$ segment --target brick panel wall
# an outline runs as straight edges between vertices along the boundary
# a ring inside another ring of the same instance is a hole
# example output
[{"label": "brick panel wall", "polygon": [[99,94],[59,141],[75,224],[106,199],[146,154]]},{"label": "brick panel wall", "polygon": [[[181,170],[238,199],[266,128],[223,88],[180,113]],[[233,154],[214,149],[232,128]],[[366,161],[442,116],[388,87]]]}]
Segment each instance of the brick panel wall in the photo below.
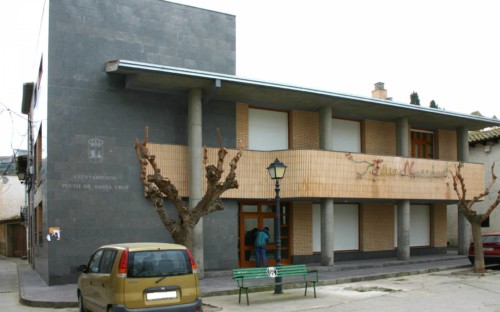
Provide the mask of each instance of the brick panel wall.
[{"label": "brick panel wall", "polygon": [[319,118],[319,114],[316,112],[309,112],[293,110],[289,113],[290,141],[290,149],[311,149],[316,150],[320,148]]},{"label": "brick panel wall", "polygon": [[244,149],[248,149],[249,139],[249,124],[248,126],[249,120],[249,105],[244,103],[237,103],[236,108],[236,147],[240,147],[242,144]]},{"label": "brick panel wall", "polygon": [[386,122],[371,120],[364,120],[362,128],[362,151],[367,154],[388,155],[396,155],[396,127],[395,123]]},{"label": "brick panel wall", "polygon": [[448,160],[457,161],[457,136],[455,131],[451,131],[439,130],[437,134],[438,138],[438,151],[439,159],[444,160]]},{"label": "brick panel wall", "polygon": [[432,206],[431,207],[431,217],[430,215],[431,221],[431,247],[447,247],[447,206],[443,204],[437,204]]},{"label": "brick panel wall", "polygon": [[293,202],[292,219],[292,237],[291,246],[294,250],[291,250],[291,254],[295,256],[304,255],[312,255],[313,252],[312,247],[312,202]]},{"label": "brick panel wall", "polygon": [[360,250],[365,252],[376,251],[390,250],[394,249],[394,204],[388,203],[368,203],[361,205],[360,222]]}]

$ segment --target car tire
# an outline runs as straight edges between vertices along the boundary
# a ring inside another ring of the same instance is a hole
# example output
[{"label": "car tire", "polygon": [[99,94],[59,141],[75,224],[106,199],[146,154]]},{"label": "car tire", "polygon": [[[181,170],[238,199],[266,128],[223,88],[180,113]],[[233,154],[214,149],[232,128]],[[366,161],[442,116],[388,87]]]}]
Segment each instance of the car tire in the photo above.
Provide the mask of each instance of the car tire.
[{"label": "car tire", "polygon": [[80,293],[79,296],[79,312],[86,312],[86,310],[83,303],[83,297]]}]

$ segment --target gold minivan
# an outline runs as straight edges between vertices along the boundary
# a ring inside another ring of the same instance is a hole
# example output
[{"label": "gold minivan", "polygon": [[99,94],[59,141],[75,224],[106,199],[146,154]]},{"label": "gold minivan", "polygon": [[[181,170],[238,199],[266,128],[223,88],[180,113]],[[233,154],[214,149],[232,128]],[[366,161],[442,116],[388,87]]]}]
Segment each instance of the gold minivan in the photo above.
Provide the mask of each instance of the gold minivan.
[{"label": "gold minivan", "polygon": [[77,293],[81,312],[86,311],[99,312],[132,311],[150,312],[169,311],[203,311],[196,264],[188,248],[179,244],[157,243],[125,243],[102,246],[93,253],[87,265],[81,265],[78,269],[82,272],[78,280],[78,286]]}]

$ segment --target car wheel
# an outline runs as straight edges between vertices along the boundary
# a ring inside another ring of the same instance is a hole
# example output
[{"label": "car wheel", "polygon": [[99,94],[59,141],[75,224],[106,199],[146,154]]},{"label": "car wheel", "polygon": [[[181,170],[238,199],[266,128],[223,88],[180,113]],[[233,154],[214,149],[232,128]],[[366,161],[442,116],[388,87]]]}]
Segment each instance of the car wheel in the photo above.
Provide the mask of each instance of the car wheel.
[{"label": "car wheel", "polygon": [[79,312],[86,312],[86,310],[83,303],[83,297],[80,293],[79,298]]}]

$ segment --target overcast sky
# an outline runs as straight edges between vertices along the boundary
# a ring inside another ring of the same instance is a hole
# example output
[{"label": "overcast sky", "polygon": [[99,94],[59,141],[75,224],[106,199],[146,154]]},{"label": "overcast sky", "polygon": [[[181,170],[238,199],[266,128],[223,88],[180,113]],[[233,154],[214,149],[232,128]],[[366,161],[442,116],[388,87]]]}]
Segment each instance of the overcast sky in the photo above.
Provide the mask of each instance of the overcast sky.
[{"label": "overcast sky", "polygon": [[[459,0],[405,0],[359,0],[340,1],[334,0],[247,0],[181,0],[172,1],[236,15],[237,39],[237,76],[370,97],[376,82],[384,82],[389,96],[396,102],[409,103],[412,91],[418,92],[422,106],[428,107],[432,99],[445,110],[468,114],[479,110],[485,117],[500,116],[500,17],[500,1],[492,0],[463,1]],[[0,52],[0,155],[12,155],[12,149],[26,148],[26,124],[20,111],[22,95],[22,83],[35,80],[34,55],[43,0],[1,0],[0,5],[0,38],[2,46]]]}]

